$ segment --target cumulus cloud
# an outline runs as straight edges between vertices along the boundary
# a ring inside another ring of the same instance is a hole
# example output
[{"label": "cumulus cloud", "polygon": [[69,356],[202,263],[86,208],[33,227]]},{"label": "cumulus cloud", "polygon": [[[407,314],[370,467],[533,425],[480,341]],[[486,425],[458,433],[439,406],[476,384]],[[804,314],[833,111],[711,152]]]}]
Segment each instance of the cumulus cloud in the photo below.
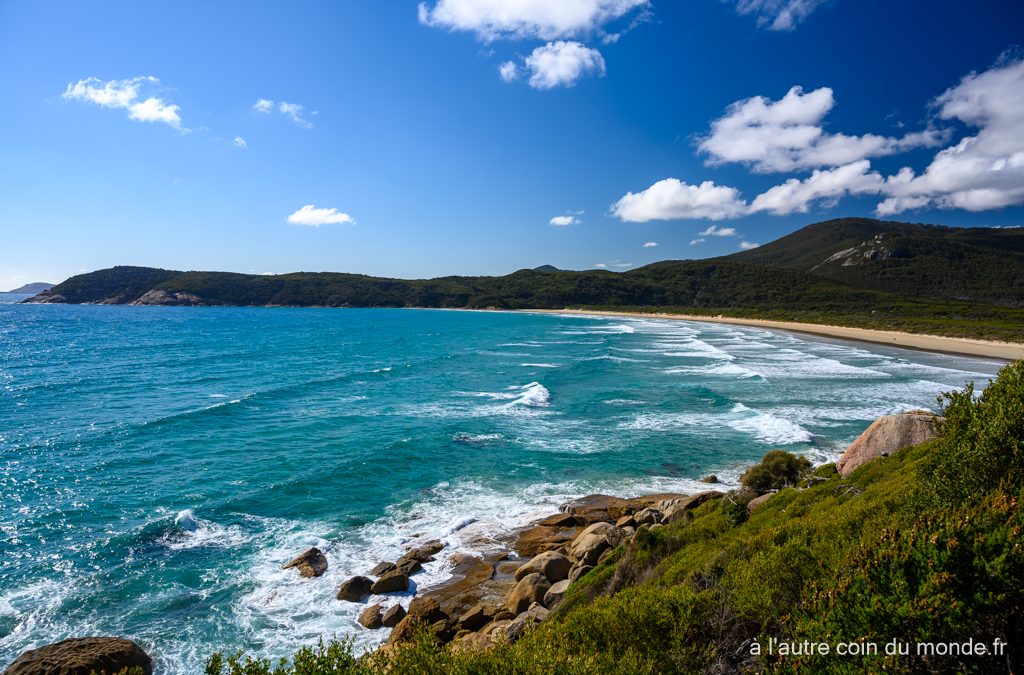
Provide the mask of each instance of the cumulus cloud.
[{"label": "cumulus cloud", "polygon": [[270,114],[275,111],[289,118],[292,122],[301,127],[309,129],[313,127],[312,123],[304,117],[305,106],[285,101],[276,102],[270,99],[258,99],[252,106],[253,112],[261,114]]},{"label": "cumulus cloud", "polygon": [[647,222],[653,220],[700,219],[721,220],[742,215],[746,208],[746,203],[739,198],[739,192],[735,188],[717,185],[708,180],[698,185],[691,185],[674,178],[668,178],[655,183],[642,192],[636,193],[629,192],[612,205],[610,212],[624,222]]},{"label": "cumulus cloud", "polygon": [[799,180],[794,178],[770,189],[755,198],[750,208],[750,213],[765,211],[778,215],[784,215],[796,212],[805,214],[813,203],[820,201],[833,205],[843,196],[861,194],[877,194],[883,187],[884,181],[878,173],[871,170],[869,160],[861,160],[828,170],[815,170],[807,179]]},{"label": "cumulus cloud", "polygon": [[235,136],[233,140],[233,145],[238,148],[243,149],[247,149],[247,143],[244,138],[239,136]]},{"label": "cumulus cloud", "polygon": [[626,16],[635,10],[649,7],[651,0],[506,0],[438,0],[432,5],[422,1],[418,6],[419,21],[428,26],[475,33],[481,39],[488,42],[501,38],[554,40],[559,38],[574,37],[595,32],[607,23]]},{"label": "cumulus cloud", "polygon": [[348,224],[356,222],[349,214],[340,212],[335,208],[318,208],[311,204],[307,204],[287,217],[288,224],[318,227],[322,225],[339,224]]},{"label": "cumulus cloud", "polygon": [[[535,89],[550,89],[560,86],[572,87],[580,77],[590,75],[604,76],[606,70],[605,62],[599,51],[588,47],[579,42],[557,41],[535,48],[523,61],[523,70],[529,74],[528,84]],[[510,82],[519,78],[520,69],[513,61],[507,61],[498,68],[503,81]]]},{"label": "cumulus cloud", "polygon": [[93,76],[68,85],[62,97],[67,100],[74,100],[91,103],[108,108],[128,110],[129,119],[145,122],[162,122],[180,131],[186,131],[182,125],[179,106],[171,104],[156,96],[147,96],[142,99],[142,89],[152,89],[158,86],[160,82],[156,77],[147,76],[120,80],[102,81]]},{"label": "cumulus cloud", "polygon": [[594,267],[602,268],[606,268],[608,267],[608,263],[596,263],[595,262]]},{"label": "cumulus cloud", "polygon": [[703,243],[707,240],[706,239],[697,237],[689,242],[690,246],[698,245]]},{"label": "cumulus cloud", "polygon": [[519,78],[519,68],[514,61],[506,61],[499,65],[499,74],[502,80],[506,82],[513,82]]},{"label": "cumulus cloud", "polygon": [[737,236],[737,231],[733,228],[730,227],[722,228],[712,225],[707,228],[698,234],[702,237],[710,236],[729,237]]},{"label": "cumulus cloud", "polygon": [[758,26],[769,30],[782,31],[792,30],[826,0],[737,0],[736,5],[737,12],[743,15],[756,15]]},{"label": "cumulus cloud", "polygon": [[550,219],[549,224],[556,226],[568,226],[581,224],[583,222],[576,217],[571,215],[564,215],[560,216],[556,216]]},{"label": "cumulus cloud", "polygon": [[911,168],[904,168],[886,180],[884,192],[890,196],[878,205],[876,212],[883,216],[928,206],[980,211],[1024,203],[1024,60],[1016,59],[1003,62],[984,72],[970,74],[935,100],[939,118],[949,120],[956,119],[979,130],[975,135],[965,137],[957,143],[938,152],[927,168],[918,176]]},{"label": "cumulus cloud", "polygon": [[746,241],[742,241],[739,245],[739,249],[744,250],[748,250],[756,248],[762,245],[759,243],[750,242]]},{"label": "cumulus cloud", "polygon": [[660,245],[656,242],[650,241],[652,242],[645,242],[642,246],[642,247],[647,248],[651,248],[659,246]]},{"label": "cumulus cloud", "polygon": [[859,136],[825,132],[821,123],[835,104],[832,88],[824,87],[805,93],[801,87],[795,85],[778,102],[759,95],[730,104],[723,116],[712,122],[710,133],[699,141],[698,150],[709,157],[706,164],[741,163],[760,173],[783,172],[827,166],[838,166],[869,157],[889,155],[914,148],[940,145],[949,137],[945,132],[932,128],[907,134],[899,138],[869,134]]}]

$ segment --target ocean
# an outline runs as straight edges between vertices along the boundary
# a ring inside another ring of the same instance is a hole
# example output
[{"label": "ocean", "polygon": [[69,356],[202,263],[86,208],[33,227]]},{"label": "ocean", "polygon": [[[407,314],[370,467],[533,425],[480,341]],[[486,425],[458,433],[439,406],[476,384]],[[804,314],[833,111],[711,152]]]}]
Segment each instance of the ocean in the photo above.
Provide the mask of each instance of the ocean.
[{"label": "ocean", "polygon": [[[479,550],[501,534],[554,511],[565,500],[597,491],[620,495],[705,489],[698,479],[713,472],[728,486],[767,450],[780,447],[820,462],[831,461],[877,416],[912,408],[937,408],[936,396],[971,381],[982,387],[1001,365],[998,361],[927,353],[729,325],[568,315],[395,309],[181,308],[9,304],[0,301],[0,667],[27,649],[75,635],[117,635],[135,639],[153,655],[161,674],[198,673],[210,651],[242,649],[266,657],[286,656],[321,637],[354,637],[358,650],[372,648],[387,636],[356,625],[359,606],[335,600],[336,585],[398,555],[411,543],[438,536],[449,545],[415,580],[421,589],[446,578],[452,553]],[[331,566],[325,576],[310,581],[280,567],[290,557],[313,544],[324,550]]]}]

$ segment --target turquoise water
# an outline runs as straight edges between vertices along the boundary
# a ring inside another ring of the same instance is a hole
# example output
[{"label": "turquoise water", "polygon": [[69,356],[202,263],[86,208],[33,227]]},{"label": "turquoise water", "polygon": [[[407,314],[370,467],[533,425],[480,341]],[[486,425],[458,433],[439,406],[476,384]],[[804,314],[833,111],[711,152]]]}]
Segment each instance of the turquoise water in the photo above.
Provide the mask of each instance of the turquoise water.
[{"label": "turquoise water", "polygon": [[[154,308],[0,305],[0,666],[27,648],[75,635],[110,634],[132,637],[153,653],[163,673],[196,673],[211,650],[244,648],[268,656],[283,656],[321,636],[353,636],[366,649],[386,636],[356,626],[357,606],[336,601],[332,590],[341,580],[397,555],[419,537],[443,537],[450,547],[416,579],[421,589],[444,578],[451,553],[481,551],[499,535],[575,496],[599,490],[619,494],[698,489],[704,474],[716,473],[728,483],[769,448],[783,447],[822,462],[834,456],[878,415],[913,407],[935,407],[936,394],[973,380],[983,385],[1001,364],[995,361],[923,353],[724,325],[566,316],[412,310]],[[323,548],[331,565],[325,577],[307,581],[279,568],[291,555],[312,544]]]}]

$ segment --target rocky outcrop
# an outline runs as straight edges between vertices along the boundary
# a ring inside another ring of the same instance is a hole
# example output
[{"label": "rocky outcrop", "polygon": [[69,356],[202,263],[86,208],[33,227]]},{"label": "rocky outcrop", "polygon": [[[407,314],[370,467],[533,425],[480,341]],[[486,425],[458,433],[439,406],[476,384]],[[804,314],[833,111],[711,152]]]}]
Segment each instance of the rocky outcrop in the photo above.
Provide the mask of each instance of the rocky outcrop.
[{"label": "rocky outcrop", "polygon": [[20,656],[4,671],[5,675],[113,675],[126,669],[141,668],[144,675],[151,675],[153,671],[152,660],[141,647],[127,639],[111,637],[87,637],[69,639],[25,652]]},{"label": "rocky outcrop", "polygon": [[589,526],[576,538],[569,550],[568,558],[576,565],[596,565],[601,555],[607,550],[613,549],[619,545],[625,537],[623,530],[609,523],[599,522]]},{"label": "rocky outcrop", "polygon": [[931,440],[937,437],[936,422],[941,418],[928,411],[916,410],[908,412],[880,417],[873,423],[850,445],[836,464],[836,468],[841,477],[846,477],[858,467],[873,459],[890,455],[902,448]]},{"label": "rocky outcrop", "polygon": [[598,494],[592,494],[566,504],[563,508],[564,512],[574,517],[577,523],[581,525],[587,525],[598,522],[613,522],[632,511],[629,500],[608,495]]},{"label": "rocky outcrop", "polygon": [[326,571],[328,567],[328,562],[324,554],[317,547],[311,547],[298,555],[283,566],[283,569],[290,569],[294,568],[298,569],[300,575],[307,578],[312,578],[322,576]]},{"label": "rocky outcrop", "polygon": [[693,510],[709,500],[721,498],[724,493],[712,490],[698,493],[694,495],[679,498],[679,497],[661,500],[658,504],[658,508],[663,514],[661,522],[667,524],[685,517],[688,512]]},{"label": "rocky outcrop", "polygon": [[774,497],[775,492],[771,492],[758,496],[752,499],[747,503],[747,507],[748,511],[752,511],[759,507],[769,500],[773,495]]},{"label": "rocky outcrop", "polygon": [[[194,294],[185,292],[169,292],[164,290],[154,289],[147,292],[137,299],[129,304],[135,306],[207,306],[210,304]],[[123,304],[120,302],[114,302],[113,304]]]}]

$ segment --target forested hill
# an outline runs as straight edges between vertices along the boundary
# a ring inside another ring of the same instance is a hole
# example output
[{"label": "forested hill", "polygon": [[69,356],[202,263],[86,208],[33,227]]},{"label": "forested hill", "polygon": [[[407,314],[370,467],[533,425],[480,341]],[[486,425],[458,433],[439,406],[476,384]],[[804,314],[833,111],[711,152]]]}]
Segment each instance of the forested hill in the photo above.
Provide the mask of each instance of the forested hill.
[{"label": "forested hill", "polygon": [[853,219],[815,224],[758,249],[717,259],[661,262],[619,274],[603,270],[565,271],[547,265],[498,277],[453,276],[426,280],[401,280],[340,273],[296,273],[271,276],[216,272],[184,272],[138,267],[117,267],[75,276],[29,300],[38,303],[233,306],[411,307],[529,309],[639,309],[783,319],[1022,341],[1024,332],[1024,230],[970,230]]},{"label": "forested hill", "polygon": [[912,296],[982,302],[1013,307],[1024,307],[1024,228],[961,228],[882,221],[862,218],[845,218],[813,224],[761,247],[728,256],[730,260],[789,268],[840,281],[854,286]]}]

